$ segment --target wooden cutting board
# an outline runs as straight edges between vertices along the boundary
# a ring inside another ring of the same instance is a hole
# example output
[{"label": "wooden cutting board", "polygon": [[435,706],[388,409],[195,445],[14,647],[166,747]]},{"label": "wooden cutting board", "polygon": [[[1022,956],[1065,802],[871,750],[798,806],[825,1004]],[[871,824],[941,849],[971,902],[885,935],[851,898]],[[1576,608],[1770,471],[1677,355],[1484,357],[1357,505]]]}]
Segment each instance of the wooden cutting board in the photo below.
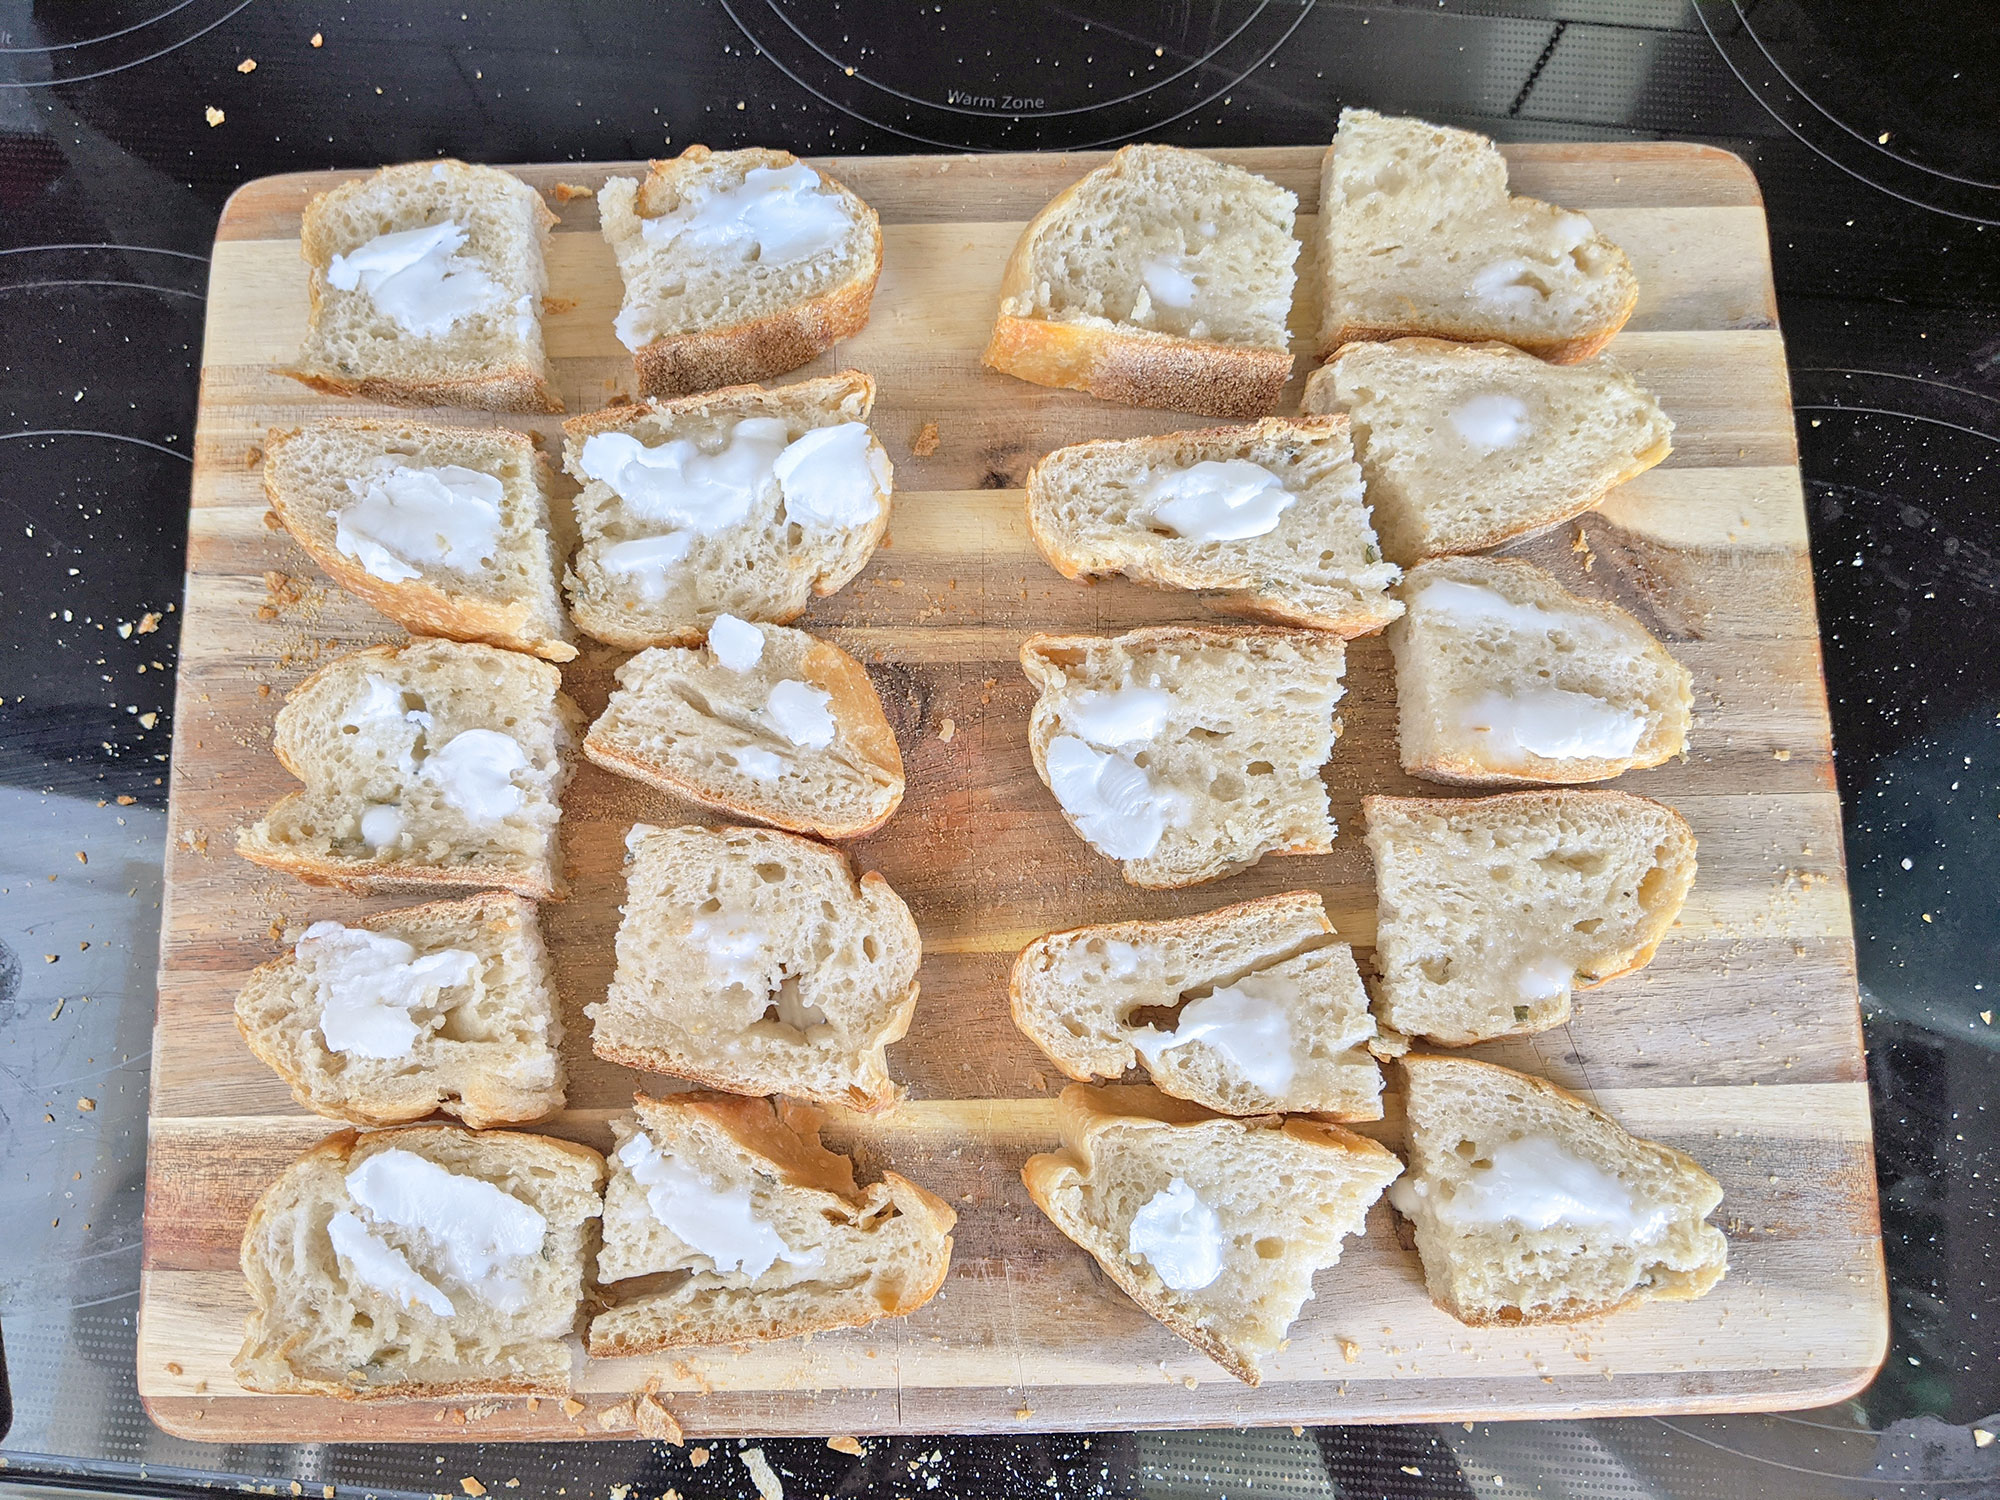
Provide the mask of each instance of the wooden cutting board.
[{"label": "wooden cutting board", "polygon": [[[891,1163],[959,1207],[956,1253],[945,1289],[913,1318],[808,1341],[617,1362],[577,1360],[577,1400],[349,1404],[243,1393],[229,1371],[248,1304],[236,1247],[252,1202],[295,1155],[334,1127],[304,1113],[236,1036],[231,1002],[242,977],[306,923],[405,903],[316,891],[236,858],[231,834],[293,785],[267,747],[282,695],[328,657],[399,633],[331,585],[267,518],[256,451],[268,427],[361,410],[272,373],[295,352],[307,316],[299,212],[344,173],[253,181],[225,209],[213,258],[183,623],[149,1154],[139,1388],[154,1419],[176,1435],[221,1441],[598,1438],[621,1397],[652,1384],[692,1435],[995,1431],[1563,1416],[1798,1407],[1832,1402],[1862,1387],[1885,1357],[1887,1319],[1850,922],[1793,423],[1759,193],[1742,161],[1702,146],[1647,144],[1510,147],[1516,188],[1584,210],[1632,255],[1644,293],[1614,352],[1677,421],[1675,454],[1581,522],[1514,550],[1640,615],[1694,673],[1696,725],[1688,758],[1616,783],[1676,806],[1700,836],[1701,873],[1681,923],[1645,972],[1580,996],[1572,1025],[1476,1054],[1552,1078],[1701,1161],[1723,1184],[1730,1276],[1709,1298],[1545,1330],[1466,1329],[1432,1306],[1386,1205],[1328,1273],[1259,1390],[1243,1387],[1146,1318],[1029,1204],[1017,1173],[1027,1154],[1052,1147],[1057,1074],[1009,1023],[1004,977],[1016,949],[1041,932],[1082,922],[1177,915],[1302,885],[1320,889],[1343,937],[1373,943],[1373,881],[1359,833],[1363,792],[1444,793],[1399,773],[1388,652],[1379,640],[1356,642],[1329,787],[1343,834],[1329,856],[1273,860],[1218,885],[1177,893],[1134,890],[1067,830],[1030,766],[1018,645],[1033,630],[1114,630],[1212,614],[1193,596],[1062,580],[1026,538],[1020,489],[1031,462],[1059,444],[1203,424],[1013,382],[979,367],[1001,265],[1027,217],[1102,155],[864,158],[824,163],[880,210],[887,256],[869,328],[813,370],[857,366],[880,382],[873,423],[898,468],[893,535],[858,581],[803,621],[868,662],[901,739],[910,785],[899,815],[851,852],[907,898],[924,933],[923,995],[908,1039],[889,1054],[911,1102],[884,1122],[838,1119],[829,1135],[872,1167]],[[543,1129],[608,1148],[607,1120],[646,1079],[592,1059],[582,1009],[607,985],[626,827],[702,814],[586,765],[566,798],[564,828],[575,893],[544,911],[567,1015],[571,1109]],[[617,166],[521,168],[557,209],[547,346],[569,412],[594,410],[634,383],[610,328],[620,286],[590,198],[559,201],[558,183],[595,187]],[[1298,192],[1301,237],[1312,239],[1319,148],[1218,152]],[[591,647],[564,675],[586,713],[601,707],[618,653]],[[1293,325],[1303,348],[1317,319],[1308,291]],[[500,419],[541,432],[556,448],[557,419]],[[1398,1099],[1379,1135],[1399,1142]]]}]

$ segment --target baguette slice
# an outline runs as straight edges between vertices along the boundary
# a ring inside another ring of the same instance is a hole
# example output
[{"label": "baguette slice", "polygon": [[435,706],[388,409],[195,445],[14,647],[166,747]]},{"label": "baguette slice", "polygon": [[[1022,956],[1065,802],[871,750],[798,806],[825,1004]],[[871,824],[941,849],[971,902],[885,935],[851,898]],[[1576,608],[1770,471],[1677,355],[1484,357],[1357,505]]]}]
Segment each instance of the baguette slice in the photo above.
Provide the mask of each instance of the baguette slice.
[{"label": "baguette slice", "polygon": [[456,406],[498,411],[559,412],[563,407],[548,381],[540,319],[548,285],[544,254],[555,218],[536,191],[507,172],[448,159],[386,167],[313,198],[302,215],[301,253],[309,268],[310,309],[307,333],[296,365],[283,372],[320,391],[406,406]]},{"label": "baguette slice", "polygon": [[350,924],[315,922],[289,953],[254,970],[235,1003],[237,1027],[254,1054],[286,1080],[302,1107],[357,1125],[380,1126],[415,1121],[441,1109],[475,1128],[532,1122],[555,1114],[564,1104],[561,1021],[534,905],[518,897],[491,892],[371,916]]},{"label": "baguette slice", "polygon": [[1400,590],[1408,611],[1387,633],[1395,663],[1401,765],[1410,775],[1445,783],[1476,786],[1594,782],[1661,763],[1684,752],[1691,720],[1692,676],[1634,617],[1613,604],[1577,597],[1532,563],[1471,557],[1433,560],[1409,571]]},{"label": "baguette slice", "polygon": [[761,829],[684,827],[666,830],[638,823],[627,836],[628,895],[616,940],[616,967],[605,1001],[585,1008],[594,1023],[593,1051],[608,1062],[686,1078],[735,1094],[783,1094],[870,1111],[887,1110],[901,1097],[887,1070],[885,1048],[905,1036],[916,1004],[922,942],[908,908],[877,872],[856,879],[842,854],[805,838]]},{"label": "baguette slice", "polygon": [[802,631],[774,625],[758,626],[725,615],[714,624],[708,644],[695,648],[652,648],[628,660],[615,674],[619,686],[584,740],[585,755],[605,768],[734,815],[829,839],[857,838],[883,825],[901,802],[906,783],[897,741],[865,668],[845,652]]},{"label": "baguette slice", "polygon": [[1607,360],[1554,366],[1503,343],[1470,345],[1408,337],[1385,343],[1349,343],[1309,378],[1302,403],[1306,412],[1345,412],[1352,422],[1355,447],[1385,554],[1407,566],[1431,557],[1482,551],[1553,526],[1599,506],[1611,489],[1661,462],[1671,450],[1672,423],[1652,396]]},{"label": "baguette slice", "polygon": [[[761,622],[787,623],[800,615],[813,597],[836,593],[863,569],[888,527],[894,471],[866,422],[875,397],[874,381],[859,372],[848,371],[776,388],[743,386],[675,400],[616,407],[565,422],[565,469],[585,487],[574,501],[582,540],[565,579],[576,623],[594,638],[629,649],[696,642],[722,612]],[[802,460],[789,487],[778,478],[777,465],[787,451]],[[827,502],[827,479],[840,481],[844,506]],[[807,460],[808,449],[822,443],[847,444]],[[825,428],[852,428],[840,437],[807,437]],[[761,424],[782,423],[782,438]],[[759,423],[739,438],[740,425]]]},{"label": "baguette slice", "polygon": [[1451,1046],[1548,1029],[1568,1019],[1576,982],[1600,983],[1644,967],[1678,916],[1696,875],[1696,841],[1684,819],[1664,804],[1616,792],[1566,789],[1522,792],[1474,799],[1364,797],[1362,806],[1377,877],[1377,1014],[1394,1031]]},{"label": "baguette slice", "polygon": [[1551,1083],[1487,1063],[1414,1054],[1404,1059],[1410,1168],[1390,1192],[1391,1204],[1412,1221],[1428,1289],[1436,1304],[1469,1325],[1567,1322],[1601,1315],[1641,1300],[1698,1298],[1713,1288],[1726,1273],[1728,1246],[1722,1231],[1703,1221],[1722,1199],[1722,1189],[1694,1160],[1677,1150],[1631,1136],[1606,1114]]},{"label": "baguette slice", "polygon": [[1402,612],[1388,592],[1401,572],[1381,557],[1344,417],[1268,418],[1252,426],[1133,439],[1096,441],[1056,450],[1036,464],[1026,483],[1030,531],[1043,556],[1067,578],[1120,573],[1161,588],[1217,591],[1221,606],[1278,622],[1329,630],[1346,637],[1376,632]]},{"label": "baguette slice", "polygon": [[1161,1091],[1222,1113],[1314,1112],[1342,1120],[1380,1119],[1382,1076],[1369,1047],[1378,1034],[1350,947],[1336,942],[1318,893],[1296,890],[1170,921],[1113,923],[1050,934],[1026,946],[1013,965],[1009,996],[1016,1026],[1071,1079],[1117,1078],[1138,1062]]},{"label": "baguette slice", "polygon": [[[348,1129],[328,1137],[291,1164],[255,1205],[244,1234],[240,1257],[254,1306],[234,1369],[240,1384],[253,1391],[360,1399],[566,1393],[606,1167],[603,1158],[585,1146],[537,1135],[432,1125],[361,1134]],[[486,1233],[440,1240],[421,1226],[428,1216]]]},{"label": "baguette slice", "polygon": [[581,715],[561,692],[558,668],[527,656],[482,645],[422,639],[364,649],[327,664],[293,690],[277,716],[272,745],[284,767],[306,787],[283,798],[255,825],[237,831],[238,854],[308,881],[362,892],[397,891],[433,885],[500,887],[537,900],[555,897],[564,889],[557,851],[559,801]]},{"label": "baguette slice", "polygon": [[1343,693],[1344,643],[1331,633],[1257,627],[1166,626],[1140,629],[1115,638],[1035,636],[1021,647],[1022,670],[1040,691],[1028,731],[1036,772],[1055,795],[1067,822],[1097,851],[1120,862],[1124,878],[1134,885],[1165,889],[1203,883],[1255,865],[1265,854],[1325,853],[1336,833],[1320,773],[1339,731],[1332,712]]},{"label": "baguette slice", "polygon": [[500,429],[451,428],[361,419],[327,419],[287,432],[273,428],[265,444],[264,486],[272,507],[291,535],[335,581],[414,633],[486,643],[566,662],[578,653],[558,587],[560,559],[569,549],[567,508],[551,504],[549,465],[526,434]]},{"label": "baguette slice", "polygon": [[748,149],[719,152],[694,144],[674,160],[654,160],[645,180],[611,177],[598,192],[602,232],[616,258],[625,288],[616,334],[633,355],[642,395],[679,395],[773,377],[799,368],[865,326],[883,257],[877,213],[845,187],[782,150]]},{"label": "baguette slice", "polygon": [[[1284,1347],[1288,1329],[1313,1293],[1313,1275],[1338,1261],[1345,1237],[1362,1232],[1368,1209],[1402,1170],[1388,1149],[1334,1125],[1302,1117],[1225,1118],[1145,1088],[1070,1085],[1059,1098],[1062,1150],[1028,1158],[1022,1176],[1032,1198],[1062,1232],[1093,1256],[1108,1276],[1150,1315],[1241,1380],[1256,1386],[1262,1360]],[[1177,1288],[1145,1249],[1158,1249]],[[1149,1230],[1181,1230],[1163,1245]]]},{"label": "baguette slice", "polygon": [[587,1346],[593,1357],[620,1357],[677,1348],[790,1338],[908,1315],[940,1289],[950,1261],[955,1213],[944,1201],[891,1170],[863,1189],[855,1183],[854,1161],[821,1145],[819,1112],[787,1101],[688,1092],[663,1099],[635,1096],[636,1119],[611,1122],[618,1145],[606,1194],[604,1246],[598,1254],[598,1279],[615,1303],[591,1321]]},{"label": "baguette slice", "polygon": [[1598,352],[1625,324],[1638,300],[1638,286],[1628,258],[1581,214],[1507,192],[1507,162],[1490,140],[1475,133],[1346,108],[1322,166],[1320,227],[1324,281],[1319,352],[1324,358],[1349,342],[1417,334],[1473,342],[1498,339],[1560,364],[1582,360]]},{"label": "baguette slice", "polygon": [[1256,418],[1272,411],[1293,365],[1287,327],[1294,286],[1296,195],[1262,178],[1197,152],[1164,145],[1132,145],[1057,195],[1028,225],[1003,271],[998,318],[983,363],[996,370],[1041,385],[1083,390],[1106,400],[1232,418]]}]

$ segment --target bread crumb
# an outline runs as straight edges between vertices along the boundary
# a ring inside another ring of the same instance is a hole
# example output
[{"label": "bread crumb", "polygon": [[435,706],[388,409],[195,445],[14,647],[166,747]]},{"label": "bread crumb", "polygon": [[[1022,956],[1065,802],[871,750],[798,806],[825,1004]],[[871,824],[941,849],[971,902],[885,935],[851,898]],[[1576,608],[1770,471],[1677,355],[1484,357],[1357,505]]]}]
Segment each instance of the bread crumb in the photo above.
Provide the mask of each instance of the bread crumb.
[{"label": "bread crumb", "polygon": [[1345,1362],[1352,1364],[1358,1362],[1361,1351],[1359,1344],[1353,1340],[1341,1339],[1339,1345],[1342,1356]]},{"label": "bread crumb", "polygon": [[1972,1430],[1976,1448],[1984,1448],[1993,1444],[1995,1440],[1995,1434],[1985,1429],[1977,1428]]},{"label": "bread crumb", "polygon": [[258,445],[253,444],[246,447],[244,458],[244,468],[253,469],[261,465],[265,457],[264,450]]},{"label": "bread crumb", "polygon": [[87,852],[79,849],[76,853],[76,857],[79,863],[88,865]]},{"label": "bread crumb", "polygon": [[688,1452],[688,1459],[691,1467],[698,1468],[705,1466],[710,1459],[710,1450],[705,1447],[695,1447]]},{"label": "bread crumb", "polygon": [[925,421],[910,445],[912,454],[917,457],[930,457],[938,450],[940,443],[938,424],[934,421]]},{"label": "bread crumb", "polygon": [[487,1488],[474,1476],[464,1476],[459,1480],[459,1485],[464,1494],[471,1496],[484,1496],[487,1492]]},{"label": "bread crumb", "polygon": [[172,1361],[168,1361],[164,1367],[167,1373],[171,1375],[178,1376],[184,1373],[183,1368],[178,1362]]},{"label": "bread crumb", "polygon": [[162,615],[158,612],[145,612],[135,627],[135,634],[142,635],[153,633],[158,630]]},{"label": "bread crumb", "polygon": [[568,183],[558,182],[553,189],[553,196],[560,202],[569,202],[574,200],[595,198],[595,189]]},{"label": "bread crumb", "polygon": [[214,106],[208,106],[205,110],[205,117],[208,124],[211,128],[217,127],[224,123],[226,117],[224,111]]},{"label": "bread crumb", "polygon": [[641,1435],[649,1439],[666,1442],[674,1446],[682,1446],[684,1439],[682,1427],[665,1405],[654,1394],[648,1393],[639,1397],[634,1404],[634,1420]]},{"label": "bread crumb", "polygon": [[136,798],[129,795],[120,795],[114,799],[117,806],[130,806],[136,804]]},{"label": "bread crumb", "polygon": [[564,1399],[561,1409],[566,1417],[574,1418],[585,1410],[584,1403],[572,1397]]},{"label": "bread crumb", "polygon": [[597,1419],[600,1430],[609,1431],[633,1428],[635,1424],[634,1403],[630,1398],[609,1407],[599,1413]]},{"label": "bread crumb", "polygon": [[158,717],[157,712],[149,712],[138,716],[138,721],[142,728],[150,730],[156,726]]},{"label": "bread crumb", "polygon": [[983,706],[989,704],[998,679],[990,677],[983,680],[980,701]]},{"label": "bread crumb", "polygon": [[1788,749],[1777,749],[1773,751],[1773,759],[1780,761],[1789,761],[1792,752]]},{"label": "bread crumb", "polygon": [[263,576],[267,591],[273,603],[280,606],[296,604],[304,597],[305,587],[300,581],[281,571],[267,570]]},{"label": "bread crumb", "polygon": [[543,297],[542,302],[542,310],[545,316],[556,316],[573,312],[579,304],[576,299],[559,297]]},{"label": "bread crumb", "polygon": [[831,1437],[826,1440],[826,1446],[831,1450],[853,1456],[865,1456],[867,1451],[856,1437],[850,1435]]},{"label": "bread crumb", "polygon": [[285,529],[282,520],[273,509],[267,509],[263,517],[264,524],[269,530],[278,531]]},{"label": "bread crumb", "polygon": [[946,716],[941,722],[938,729],[938,739],[944,743],[949,743],[955,738],[956,728],[954,719]]},{"label": "bread crumb", "polygon": [[323,44],[323,37],[321,33],[315,32],[310,39],[310,46],[316,49],[321,48]]},{"label": "bread crumb", "polygon": [[1034,1414],[1034,1409],[1026,1406],[1016,1409],[1014,1414],[1017,1420],[1025,1421],[1031,1418]]},{"label": "bread crumb", "polygon": [[526,1409],[532,1413],[539,1410],[540,1402],[540,1398],[533,1396],[529,1396],[526,1400]]},{"label": "bread crumb", "polygon": [[783,1500],[784,1492],[782,1484],[766,1459],[761,1447],[753,1447],[740,1452],[738,1456],[750,1475],[761,1500]]},{"label": "bread crumb", "polygon": [[96,1101],[86,1097],[80,1097],[76,1102],[76,1107],[79,1112],[94,1112],[96,1108]]},{"label": "bread crumb", "polygon": [[1296,1438],[1303,1436],[1305,1431],[1304,1427],[1299,1425],[1292,1425],[1290,1434]]},{"label": "bread crumb", "polygon": [[237,66],[237,71],[242,74],[248,74],[254,72],[258,66],[254,58],[245,57]]},{"label": "bread crumb", "polygon": [[1191,1391],[1197,1389],[1200,1383],[1197,1377],[1190,1375],[1182,1376],[1181,1382],[1185,1388]]},{"label": "bread crumb", "polygon": [[1041,1073],[1038,1072],[1031,1077],[1031,1083],[1037,1092],[1046,1093],[1048,1085],[1046,1079]]}]

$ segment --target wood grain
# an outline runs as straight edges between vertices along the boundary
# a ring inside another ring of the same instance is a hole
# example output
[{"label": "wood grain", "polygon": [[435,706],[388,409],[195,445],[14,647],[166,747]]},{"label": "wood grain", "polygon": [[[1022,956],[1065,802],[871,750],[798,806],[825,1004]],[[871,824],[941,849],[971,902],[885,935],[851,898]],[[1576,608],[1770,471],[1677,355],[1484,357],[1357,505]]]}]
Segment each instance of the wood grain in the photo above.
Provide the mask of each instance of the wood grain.
[{"label": "wood grain", "polygon": [[[1638,1131],[1693,1152],[1722,1182],[1732,1272],[1714,1295],[1565,1329],[1466,1330],[1432,1307],[1386,1207],[1329,1273],[1259,1390],[1242,1388],[1138,1312],[1025,1199],[1019,1163],[1053,1143],[1055,1073],[1007,1019],[1005,969],[1021,943],[1057,925],[1180,914],[1299,885],[1321,890],[1342,934],[1365,949],[1374,935],[1372,875],[1357,835],[1364,792],[1438,793],[1398,771],[1388,656],[1379,640],[1355,643],[1329,790],[1345,834],[1327,856],[1276,860],[1205,890],[1138,892],[1069,834],[1028,762],[1019,640],[1040,629],[1103,631],[1210,614],[1200,600],[1113,582],[1069,584],[1040,562],[1026,536],[1019,485],[1043,451],[1082,438],[1175,430],[1187,419],[1018,384],[979,367],[1000,263],[1028,215],[1101,156],[935,157],[824,162],[882,212],[888,256],[870,327],[815,369],[866,368],[882,389],[873,423],[898,466],[892,536],[859,580],[805,620],[868,662],[904,748],[910,792],[898,816],[853,852],[906,896],[924,931],[923,997],[910,1036],[889,1055],[912,1103],[883,1122],[840,1118],[831,1133],[870,1169],[890,1162],[958,1206],[957,1254],[944,1291],[909,1320],[796,1343],[658,1359],[577,1362],[575,1419],[553,1402],[348,1404],[242,1393],[228,1372],[248,1303],[234,1257],[248,1208],[291,1158],[326,1132],[241,1045],[230,1008],[243,975],[307,922],[400,904],[317,892],[234,858],[232,832],[291,786],[267,748],[281,695],[327,657],[398,632],[330,584],[267,519],[253,452],[269,427],[355,410],[274,374],[305,326],[298,212],[343,173],[266,178],[238,191],[217,233],[195,459],[153,1086],[139,1382],[149,1410],[170,1432],[214,1441],[600,1438],[597,1413],[654,1379],[691,1435],[1043,1429],[1485,1418],[1797,1407],[1836,1400],[1869,1380],[1887,1348],[1886,1303],[1841,842],[1794,434],[1760,198],[1742,162],[1706,147],[1625,145],[1508,147],[1517,187],[1587,211],[1632,254],[1645,292],[1613,355],[1658,393],[1678,425],[1674,456],[1577,525],[1511,549],[1640,614],[1694,672],[1697,722],[1688,757],[1617,783],[1676,805],[1701,839],[1701,875],[1678,929],[1643,973],[1582,995],[1567,1028],[1476,1050],[1584,1092]],[[608,982],[626,827],[698,816],[686,806],[585,765],[565,805],[572,898],[543,909],[572,1041],[570,1109],[545,1129],[600,1145],[641,1076],[591,1059],[581,1010]],[[588,198],[556,206],[551,295],[575,306],[547,319],[555,382],[572,413],[632,390],[631,368],[608,328],[618,286]],[[1317,203],[1316,148],[1222,152],[1300,192],[1306,233]],[[586,712],[601,706],[620,654],[592,646],[564,674]],[[628,164],[521,168],[533,185],[596,185]],[[935,454],[909,451],[924,422],[940,429]],[[1399,1141],[1399,1099],[1374,1134]],[[505,419],[553,439],[556,419]]]}]

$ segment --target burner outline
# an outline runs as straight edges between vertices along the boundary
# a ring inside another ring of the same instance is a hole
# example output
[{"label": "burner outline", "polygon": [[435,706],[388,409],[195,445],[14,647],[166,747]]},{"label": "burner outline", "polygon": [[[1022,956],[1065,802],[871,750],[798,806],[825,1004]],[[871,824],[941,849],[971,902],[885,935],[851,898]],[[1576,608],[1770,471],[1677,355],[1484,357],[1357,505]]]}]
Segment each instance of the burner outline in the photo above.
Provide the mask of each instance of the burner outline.
[{"label": "burner outline", "polygon": [[[102,78],[153,62],[217,29],[256,0],[237,0],[236,4],[214,20],[187,36],[142,57],[95,71],[36,80],[0,79],[0,90],[23,90],[70,85]],[[92,43],[78,43],[55,48],[16,49],[15,55],[35,55],[48,56],[73,46],[84,46]],[[126,34],[128,32],[113,32],[98,41]],[[174,11],[163,12],[159,20],[183,7],[177,5]],[[191,4],[194,0],[183,0],[183,5]]]}]

